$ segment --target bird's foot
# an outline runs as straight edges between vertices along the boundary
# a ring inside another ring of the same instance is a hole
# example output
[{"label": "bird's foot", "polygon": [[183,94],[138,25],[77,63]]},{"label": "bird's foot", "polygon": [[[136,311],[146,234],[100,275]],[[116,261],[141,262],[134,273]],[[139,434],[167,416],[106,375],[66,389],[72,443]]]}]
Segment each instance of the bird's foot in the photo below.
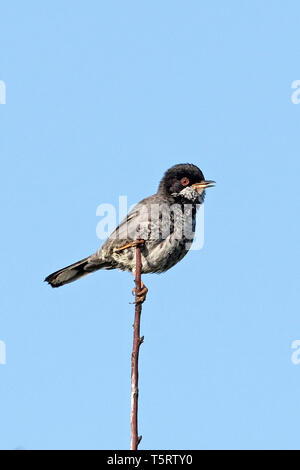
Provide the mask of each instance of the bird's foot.
[{"label": "bird's foot", "polygon": [[135,303],[138,304],[142,303],[146,300],[147,292],[148,294],[148,289],[144,284],[142,281],[141,288],[138,292],[137,289],[138,288],[135,288],[132,290],[132,294],[136,296],[136,299]]},{"label": "bird's foot", "polygon": [[142,239],[137,239],[139,240],[135,240],[118,248],[115,248],[115,252],[120,252],[128,248],[137,247],[135,246],[140,246],[144,245],[145,241]]}]

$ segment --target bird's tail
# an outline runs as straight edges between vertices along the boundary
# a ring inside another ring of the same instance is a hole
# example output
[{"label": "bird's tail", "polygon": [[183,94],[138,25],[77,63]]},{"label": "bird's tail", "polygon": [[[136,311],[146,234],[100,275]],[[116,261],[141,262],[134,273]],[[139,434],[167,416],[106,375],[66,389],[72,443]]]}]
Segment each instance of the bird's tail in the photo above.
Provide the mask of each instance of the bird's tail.
[{"label": "bird's tail", "polygon": [[53,287],[55,288],[74,281],[94,271],[105,267],[105,265],[101,265],[101,262],[96,265],[90,262],[94,256],[90,256],[71,265],[57,271],[51,274],[45,278],[45,281],[49,283]]}]

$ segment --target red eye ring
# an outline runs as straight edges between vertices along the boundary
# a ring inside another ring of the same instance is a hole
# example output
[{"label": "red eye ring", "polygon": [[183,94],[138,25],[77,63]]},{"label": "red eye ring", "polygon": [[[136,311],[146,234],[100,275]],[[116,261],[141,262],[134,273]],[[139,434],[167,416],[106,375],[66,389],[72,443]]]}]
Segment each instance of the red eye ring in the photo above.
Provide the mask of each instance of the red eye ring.
[{"label": "red eye ring", "polygon": [[182,186],[187,186],[190,182],[188,178],[187,177],[183,177],[180,181],[181,181]]}]

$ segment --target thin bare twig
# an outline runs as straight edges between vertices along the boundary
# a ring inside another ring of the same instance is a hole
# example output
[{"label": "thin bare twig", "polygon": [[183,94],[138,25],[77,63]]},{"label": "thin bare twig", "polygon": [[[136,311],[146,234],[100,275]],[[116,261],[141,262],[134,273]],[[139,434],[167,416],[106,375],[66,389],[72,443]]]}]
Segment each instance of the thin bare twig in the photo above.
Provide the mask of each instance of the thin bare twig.
[{"label": "thin bare twig", "polygon": [[136,260],[135,283],[136,287],[135,294],[135,316],[133,328],[134,328],[133,341],[133,347],[131,361],[131,443],[130,450],[137,450],[139,444],[143,436],[138,436],[138,396],[139,392],[138,385],[139,372],[138,370],[139,348],[143,341],[144,337],[140,337],[140,321],[142,309],[142,302],[139,301],[138,294],[141,289],[141,253],[140,246],[136,245]]}]

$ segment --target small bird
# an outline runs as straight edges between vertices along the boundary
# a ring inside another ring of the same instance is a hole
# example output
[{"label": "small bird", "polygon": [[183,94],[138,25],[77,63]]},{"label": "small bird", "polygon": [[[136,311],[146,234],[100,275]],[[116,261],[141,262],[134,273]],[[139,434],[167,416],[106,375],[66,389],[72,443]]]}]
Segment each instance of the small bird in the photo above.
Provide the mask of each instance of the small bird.
[{"label": "small bird", "polygon": [[[51,274],[44,279],[53,287],[58,287],[76,280],[94,271],[101,269],[117,269],[129,271],[135,275],[136,262],[135,257],[135,247],[140,245],[142,273],[161,273],[167,271],[183,258],[189,250],[194,237],[196,224],[196,213],[200,205],[204,202],[206,188],[214,186],[215,181],[205,180],[203,173],[197,166],[188,163],[175,165],[166,171],[159,185],[157,193],[139,202],[130,212],[99,249],[96,253]],[[138,302],[144,302],[148,289],[142,282],[141,289],[138,293]]]}]

